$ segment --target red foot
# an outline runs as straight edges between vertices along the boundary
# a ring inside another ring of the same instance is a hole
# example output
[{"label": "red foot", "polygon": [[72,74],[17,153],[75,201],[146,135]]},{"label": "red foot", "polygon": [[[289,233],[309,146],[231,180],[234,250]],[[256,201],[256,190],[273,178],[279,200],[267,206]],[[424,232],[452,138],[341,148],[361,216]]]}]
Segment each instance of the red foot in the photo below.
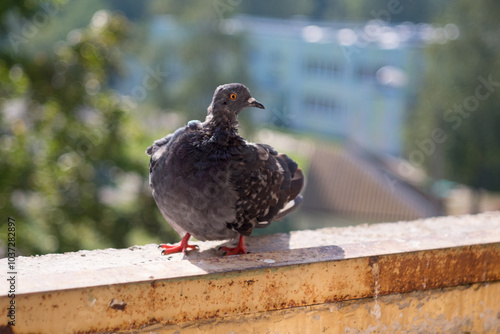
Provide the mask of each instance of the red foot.
[{"label": "red foot", "polygon": [[199,247],[195,245],[190,245],[189,246],[188,241],[191,236],[189,233],[186,233],[182,240],[179,244],[176,245],[160,244],[158,248],[162,248],[162,252],[161,254],[163,255],[182,252],[187,255],[187,249],[194,249]]},{"label": "red foot", "polygon": [[225,251],[225,254],[223,255],[230,255],[245,254],[247,253],[247,249],[244,243],[245,237],[246,236],[240,236],[239,241],[237,246],[233,248],[231,248],[224,246],[220,248]]}]

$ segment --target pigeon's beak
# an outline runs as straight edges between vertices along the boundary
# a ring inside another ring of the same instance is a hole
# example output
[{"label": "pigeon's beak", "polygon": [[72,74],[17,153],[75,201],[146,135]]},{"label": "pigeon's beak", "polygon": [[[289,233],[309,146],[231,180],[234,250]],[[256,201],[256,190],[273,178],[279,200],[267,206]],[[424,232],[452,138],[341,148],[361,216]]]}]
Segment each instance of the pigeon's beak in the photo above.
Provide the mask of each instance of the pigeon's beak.
[{"label": "pigeon's beak", "polygon": [[264,105],[257,101],[255,98],[251,97],[248,100],[249,106],[256,107],[256,108],[265,109]]}]

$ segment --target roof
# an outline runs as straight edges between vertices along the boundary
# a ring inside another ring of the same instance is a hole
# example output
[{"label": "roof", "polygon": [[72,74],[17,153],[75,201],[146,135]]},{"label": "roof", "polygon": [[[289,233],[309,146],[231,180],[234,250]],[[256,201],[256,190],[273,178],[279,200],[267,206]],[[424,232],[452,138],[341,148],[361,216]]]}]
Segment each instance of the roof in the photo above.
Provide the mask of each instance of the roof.
[{"label": "roof", "polygon": [[315,148],[306,179],[307,183],[304,195],[303,210],[309,210],[328,211],[332,213],[377,221],[408,220],[443,215],[441,205],[434,199],[426,195],[390,171],[379,157],[374,156],[359,148],[325,146]]}]

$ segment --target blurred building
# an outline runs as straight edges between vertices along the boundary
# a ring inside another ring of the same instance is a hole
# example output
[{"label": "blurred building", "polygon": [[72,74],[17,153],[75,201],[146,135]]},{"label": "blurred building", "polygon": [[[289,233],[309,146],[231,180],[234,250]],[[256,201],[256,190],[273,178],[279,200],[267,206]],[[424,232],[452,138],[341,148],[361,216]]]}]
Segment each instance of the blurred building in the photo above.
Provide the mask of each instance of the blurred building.
[{"label": "blurred building", "polygon": [[[458,37],[458,28],[451,24],[441,29],[427,24],[404,23],[391,25],[379,19],[366,22],[313,22],[303,18],[287,19],[276,19],[241,15],[218,22],[218,33],[241,36],[246,46],[247,71],[251,78],[248,84],[253,94],[266,105],[267,113],[251,113],[258,122],[356,143],[370,150],[400,156],[402,149],[402,131],[409,108],[413,102],[424,71],[423,46],[427,43],[442,43]],[[182,55],[167,50],[179,50],[191,32],[190,28],[177,22],[173,16],[161,15],[153,18],[149,24],[151,43],[169,53],[160,66],[168,71],[168,93],[176,95],[176,81],[180,81],[191,71],[181,60]],[[129,59],[129,77],[120,81],[117,88],[141,102],[148,93],[136,86],[149,72],[137,59]],[[228,55],[220,55],[223,60]],[[207,96],[211,96],[211,88]]]},{"label": "blurred building", "polygon": [[228,34],[243,33],[248,43],[247,59],[250,73],[254,79],[252,92],[264,102],[269,113],[257,115],[259,121],[355,142],[370,150],[400,156],[402,141],[401,134],[409,105],[413,102],[416,89],[422,77],[424,67],[422,49],[423,44],[429,42],[443,43],[458,36],[455,26],[450,25],[445,28],[434,28],[427,24],[406,23],[395,25],[388,25],[378,19],[365,23],[339,22],[327,23],[312,22],[301,19],[285,20],[244,16],[221,22],[221,31]]}]

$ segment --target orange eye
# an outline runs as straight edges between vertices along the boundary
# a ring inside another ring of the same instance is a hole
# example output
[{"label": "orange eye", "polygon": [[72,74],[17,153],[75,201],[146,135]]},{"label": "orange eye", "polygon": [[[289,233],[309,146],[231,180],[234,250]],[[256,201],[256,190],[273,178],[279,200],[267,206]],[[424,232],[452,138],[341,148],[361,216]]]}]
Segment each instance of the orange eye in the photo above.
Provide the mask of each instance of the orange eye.
[{"label": "orange eye", "polygon": [[237,95],[233,93],[230,95],[230,99],[232,100],[235,100],[237,97]]}]

